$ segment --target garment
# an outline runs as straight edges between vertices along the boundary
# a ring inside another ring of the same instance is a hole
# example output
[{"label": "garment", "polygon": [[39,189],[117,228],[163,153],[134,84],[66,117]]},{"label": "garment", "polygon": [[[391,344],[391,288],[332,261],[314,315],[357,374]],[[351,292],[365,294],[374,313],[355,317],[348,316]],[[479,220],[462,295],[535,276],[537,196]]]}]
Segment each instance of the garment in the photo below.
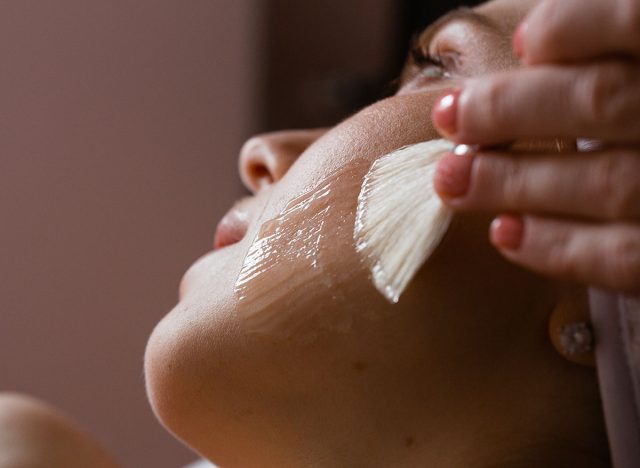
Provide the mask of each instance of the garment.
[{"label": "garment", "polygon": [[204,459],[200,459],[185,466],[184,468],[217,468],[217,466]]},{"label": "garment", "polygon": [[614,468],[640,468],[640,297],[613,294],[592,289],[590,293],[591,316],[596,342],[596,357],[598,376],[612,460]]}]

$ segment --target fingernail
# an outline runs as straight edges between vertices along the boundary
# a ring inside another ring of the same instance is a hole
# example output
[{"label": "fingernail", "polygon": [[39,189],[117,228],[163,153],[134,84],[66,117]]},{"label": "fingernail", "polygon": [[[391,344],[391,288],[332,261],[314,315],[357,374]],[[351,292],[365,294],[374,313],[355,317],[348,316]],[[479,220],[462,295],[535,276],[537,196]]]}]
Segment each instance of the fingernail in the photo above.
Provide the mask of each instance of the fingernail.
[{"label": "fingernail", "polygon": [[434,186],[437,192],[445,198],[459,198],[463,196],[467,193],[470,184],[472,164],[474,159],[476,147],[465,145],[457,145],[452,152],[445,154],[439,162],[434,175]]},{"label": "fingernail", "polygon": [[518,58],[524,58],[524,34],[528,25],[528,24],[525,20],[519,24],[513,36],[513,49]]},{"label": "fingernail", "polygon": [[513,251],[519,249],[522,242],[524,230],[524,223],[522,217],[511,215],[501,215],[491,223],[490,232],[490,237],[493,244],[500,248]]},{"label": "fingernail", "polygon": [[440,98],[432,109],[432,119],[436,127],[446,136],[453,136],[457,130],[457,112],[458,98],[462,90],[456,90]]}]

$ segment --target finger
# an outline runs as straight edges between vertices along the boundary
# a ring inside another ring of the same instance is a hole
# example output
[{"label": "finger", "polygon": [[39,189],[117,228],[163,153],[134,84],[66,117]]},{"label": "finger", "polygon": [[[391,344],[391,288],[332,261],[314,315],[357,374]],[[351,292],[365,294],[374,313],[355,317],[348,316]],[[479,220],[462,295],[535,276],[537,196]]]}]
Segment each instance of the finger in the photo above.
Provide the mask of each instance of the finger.
[{"label": "finger", "polygon": [[640,288],[640,226],[630,224],[592,225],[532,216],[520,218],[512,216],[501,216],[492,223],[490,236],[493,243],[506,258],[515,263],[542,274],[625,292],[637,292]]},{"label": "finger", "polygon": [[505,142],[524,137],[585,137],[614,141],[631,141],[640,139],[640,66],[609,62],[603,62],[596,65],[556,66],[539,66],[490,75],[466,81],[462,90],[451,93],[441,98],[433,108],[432,115],[435,125],[447,137],[461,143],[490,145]]},{"label": "finger", "polygon": [[440,160],[434,176],[434,186],[444,201],[454,209],[493,212],[528,212],[542,214],[564,215],[604,220],[640,219],[640,150],[609,149],[602,152],[541,155],[484,152],[474,155],[472,151],[447,154]]},{"label": "finger", "polygon": [[545,0],[532,10],[516,33],[514,40],[515,47],[525,62],[531,64],[565,61],[575,61],[607,55],[627,54],[640,57],[640,0]]}]

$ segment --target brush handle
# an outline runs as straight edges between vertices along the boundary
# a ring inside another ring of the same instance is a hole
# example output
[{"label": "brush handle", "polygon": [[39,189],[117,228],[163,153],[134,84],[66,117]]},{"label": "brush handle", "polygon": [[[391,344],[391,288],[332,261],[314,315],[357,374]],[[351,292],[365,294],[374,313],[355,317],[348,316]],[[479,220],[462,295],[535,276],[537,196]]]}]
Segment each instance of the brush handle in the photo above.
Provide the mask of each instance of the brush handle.
[{"label": "brush handle", "polygon": [[592,287],[589,291],[591,316],[596,338],[596,356],[597,370],[613,466],[617,468],[640,468],[640,298],[610,293]]}]

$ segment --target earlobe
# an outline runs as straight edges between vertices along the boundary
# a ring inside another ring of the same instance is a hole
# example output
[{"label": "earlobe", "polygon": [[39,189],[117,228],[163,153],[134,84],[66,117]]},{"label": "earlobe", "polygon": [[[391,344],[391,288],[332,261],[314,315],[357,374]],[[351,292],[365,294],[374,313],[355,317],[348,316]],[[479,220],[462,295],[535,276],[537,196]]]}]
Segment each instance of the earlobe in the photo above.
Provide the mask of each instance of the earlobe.
[{"label": "earlobe", "polygon": [[586,366],[595,367],[595,358],[594,351],[595,343],[593,331],[590,321],[588,297],[585,290],[568,292],[561,296],[549,316],[548,329],[550,340],[556,351],[565,359],[573,363]]}]

